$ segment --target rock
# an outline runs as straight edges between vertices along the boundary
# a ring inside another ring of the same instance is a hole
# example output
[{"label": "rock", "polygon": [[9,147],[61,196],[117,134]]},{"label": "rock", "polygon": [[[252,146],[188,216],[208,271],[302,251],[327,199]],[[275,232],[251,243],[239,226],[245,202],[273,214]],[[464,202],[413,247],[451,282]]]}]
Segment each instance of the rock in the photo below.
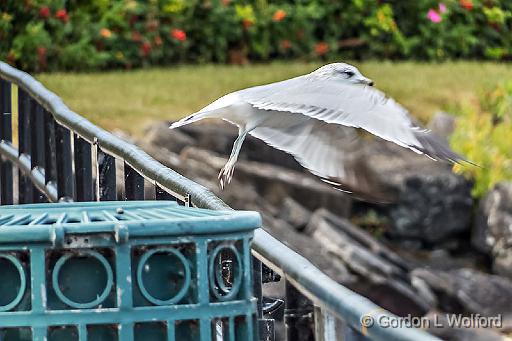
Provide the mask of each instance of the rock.
[{"label": "rock", "polygon": [[[177,130],[193,139],[196,142],[195,147],[202,149],[206,149],[218,154],[225,156],[229,156],[234,142],[238,134],[238,131],[236,127],[230,124],[209,120],[199,122],[181,127],[175,130]],[[242,147],[241,155],[244,148]]]},{"label": "rock", "polygon": [[166,122],[157,122],[149,125],[145,130],[143,141],[144,145],[164,148],[175,153],[180,153],[182,149],[188,146],[196,145],[196,142],[193,138],[177,129],[170,130],[169,127],[170,124]]},{"label": "rock", "polygon": [[429,326],[426,330],[427,332],[444,340],[457,341],[479,341],[483,340],[490,341],[511,341],[512,339],[506,336],[501,334],[496,330],[488,328],[477,328],[455,327],[451,326],[446,314],[438,312],[432,312],[424,317],[430,321]]},{"label": "rock", "polygon": [[512,278],[512,182],[504,182],[498,184],[481,200],[472,234],[472,243],[477,250],[490,254],[493,260],[493,270],[497,273]]},{"label": "rock", "polygon": [[[233,179],[241,182],[253,186],[259,194],[270,204],[279,208],[287,197],[300,201],[303,206],[310,210],[314,210],[323,207],[327,207],[340,216],[348,216],[351,205],[351,201],[350,197],[343,193],[334,189],[329,185],[321,181],[312,175],[299,172],[273,165],[250,161],[239,160],[236,165]],[[223,167],[227,159],[209,151],[191,147],[183,149],[182,158],[184,161],[192,159],[202,163],[206,167],[212,168],[218,171]],[[226,187],[231,188],[236,191],[238,187],[231,184]]]},{"label": "rock", "polygon": [[398,201],[389,211],[392,222],[392,229],[390,233],[401,237],[418,238],[431,243],[438,242],[448,237],[465,231],[469,229],[471,220],[471,211],[473,202],[471,196],[470,187],[464,178],[449,172],[439,172],[434,174],[410,176],[405,180],[400,192]]},{"label": "rock", "polygon": [[333,259],[340,259],[353,273],[357,274],[358,281],[349,287],[369,298],[373,301],[398,315],[412,314],[419,317],[434,307],[435,301],[434,297],[427,289],[417,290],[411,283],[408,276],[409,264],[376,240],[369,234],[353,225],[346,219],[339,218],[324,210],[318,210],[314,214],[306,229],[319,244],[333,255]]},{"label": "rock", "polygon": [[480,314],[486,316],[496,316],[500,314],[503,318],[503,326],[509,329],[512,325],[512,282],[507,278],[496,275],[492,275],[481,272],[477,270],[464,268],[448,271],[444,271],[432,270],[424,268],[413,269],[411,276],[424,280],[438,297],[440,308],[444,311],[455,313],[471,313]]},{"label": "rock", "polygon": [[[235,139],[238,133],[237,128],[228,123],[220,122],[198,122],[200,123],[184,126],[178,129],[194,139],[198,148],[206,149],[225,156],[229,156]],[[271,164],[303,172],[306,172],[295,159],[287,153],[269,146],[261,140],[248,135],[244,142],[239,155],[239,160],[243,160],[254,161]]]},{"label": "rock", "polygon": [[454,116],[448,113],[444,112],[437,112],[432,118],[428,124],[428,128],[437,136],[442,139],[446,142],[455,129],[455,124],[456,124]]},{"label": "rock", "polygon": [[372,151],[368,156],[367,161],[368,167],[373,168],[374,173],[379,175],[383,181],[396,190],[398,199],[395,203],[384,208],[385,214],[389,217],[391,224],[389,231],[390,235],[399,238],[416,239],[432,243],[439,242],[470,229],[473,200],[471,196],[471,183],[462,176],[452,173],[450,165],[442,162],[435,162],[422,155],[418,155],[404,148],[387,143],[381,143],[373,146]]},{"label": "rock", "polygon": [[301,233],[299,233],[290,225],[283,220],[265,216],[263,216],[263,226],[271,234],[289,247],[309,260],[337,282],[347,285],[354,282],[355,278],[353,274],[348,270],[344,262],[331,256],[330,252],[317,241]]},{"label": "rock", "polygon": [[311,212],[296,201],[288,197],[284,199],[279,215],[279,219],[280,218],[286,221],[295,228],[300,231],[301,231],[305,228],[309,221],[311,216]]}]

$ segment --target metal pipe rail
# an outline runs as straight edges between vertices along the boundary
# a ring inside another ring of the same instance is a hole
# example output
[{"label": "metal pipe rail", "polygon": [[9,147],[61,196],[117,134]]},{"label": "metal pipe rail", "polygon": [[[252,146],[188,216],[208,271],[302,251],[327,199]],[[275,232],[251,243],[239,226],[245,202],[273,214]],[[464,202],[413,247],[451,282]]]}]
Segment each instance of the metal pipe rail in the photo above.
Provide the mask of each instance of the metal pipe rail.
[{"label": "metal pipe rail", "polygon": [[[213,209],[230,209],[227,205],[207,189],[164,166],[137,147],[94,125],[68,108],[58,96],[48,90],[31,76],[0,61],[1,94],[0,141],[0,204],[12,204],[14,199],[13,164],[18,168],[18,203],[49,201],[135,200],[148,199],[174,199],[182,204]],[[335,340],[343,338],[349,340],[399,340],[422,341],[438,339],[423,331],[411,328],[387,328],[379,322],[382,315],[394,316],[367,299],[337,283],[300,255],[293,251],[260,228],[255,234],[253,245],[254,256],[285,279],[287,289],[293,290],[302,299],[313,303],[315,318],[315,340]],[[12,84],[18,87],[18,143],[16,148],[12,141],[11,92]],[[122,162],[124,171],[123,184],[116,180],[116,162]],[[364,316],[373,318],[373,326],[366,328],[360,323]],[[346,327],[341,332],[335,328],[337,319],[343,321]],[[288,339],[293,340],[293,325],[287,325]],[[150,198],[144,188],[154,186],[154,196]],[[122,198],[117,196],[118,188],[122,187]],[[259,290],[261,283],[256,286],[256,297]]]}]

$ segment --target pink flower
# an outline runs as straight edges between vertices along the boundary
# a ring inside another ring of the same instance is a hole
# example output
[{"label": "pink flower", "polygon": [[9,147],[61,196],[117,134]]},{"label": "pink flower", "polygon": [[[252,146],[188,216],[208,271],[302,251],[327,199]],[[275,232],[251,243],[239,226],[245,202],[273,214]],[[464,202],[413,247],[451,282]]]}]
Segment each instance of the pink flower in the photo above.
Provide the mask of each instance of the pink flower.
[{"label": "pink flower", "polygon": [[439,6],[439,12],[441,13],[445,13],[447,10],[446,5],[444,3],[440,3]]},{"label": "pink flower", "polygon": [[442,19],[439,13],[436,11],[432,9],[430,9],[427,14],[427,18],[432,22],[434,23],[438,23],[442,21]]}]

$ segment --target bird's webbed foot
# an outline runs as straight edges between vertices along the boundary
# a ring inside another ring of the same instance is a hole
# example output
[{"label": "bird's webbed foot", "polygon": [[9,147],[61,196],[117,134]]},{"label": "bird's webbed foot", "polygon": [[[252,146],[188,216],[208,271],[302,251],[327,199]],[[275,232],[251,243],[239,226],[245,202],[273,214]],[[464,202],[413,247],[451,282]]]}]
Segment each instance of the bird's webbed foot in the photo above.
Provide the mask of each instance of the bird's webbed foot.
[{"label": "bird's webbed foot", "polygon": [[221,170],[218,176],[220,186],[222,190],[230,183],[233,176],[234,168],[235,168],[233,163],[228,162]]}]

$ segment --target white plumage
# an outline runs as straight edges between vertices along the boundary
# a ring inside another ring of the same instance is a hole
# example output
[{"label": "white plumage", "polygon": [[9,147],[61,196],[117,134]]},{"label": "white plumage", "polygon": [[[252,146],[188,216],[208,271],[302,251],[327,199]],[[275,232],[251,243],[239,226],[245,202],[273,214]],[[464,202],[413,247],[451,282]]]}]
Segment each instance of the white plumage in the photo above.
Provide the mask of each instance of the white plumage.
[{"label": "white plumage", "polygon": [[334,63],[323,66],[309,74],[283,81],[233,92],[218,99],[198,112],[172,124],[170,128],[174,128],[206,118],[221,118],[239,127],[239,135],[234,144],[230,158],[219,174],[221,188],[230,182],[239,152],[246,135],[250,134],[272,146],[293,155],[300,164],[322,179],[338,189],[363,193],[371,192],[372,180],[357,170],[357,164],[361,161],[358,155],[362,142],[356,128],[362,129],[378,137],[419,153],[423,153],[432,158],[455,162],[463,159],[427,131],[414,124],[405,109],[396,102],[371,86],[373,82],[364,76],[353,66],[343,63]]}]

